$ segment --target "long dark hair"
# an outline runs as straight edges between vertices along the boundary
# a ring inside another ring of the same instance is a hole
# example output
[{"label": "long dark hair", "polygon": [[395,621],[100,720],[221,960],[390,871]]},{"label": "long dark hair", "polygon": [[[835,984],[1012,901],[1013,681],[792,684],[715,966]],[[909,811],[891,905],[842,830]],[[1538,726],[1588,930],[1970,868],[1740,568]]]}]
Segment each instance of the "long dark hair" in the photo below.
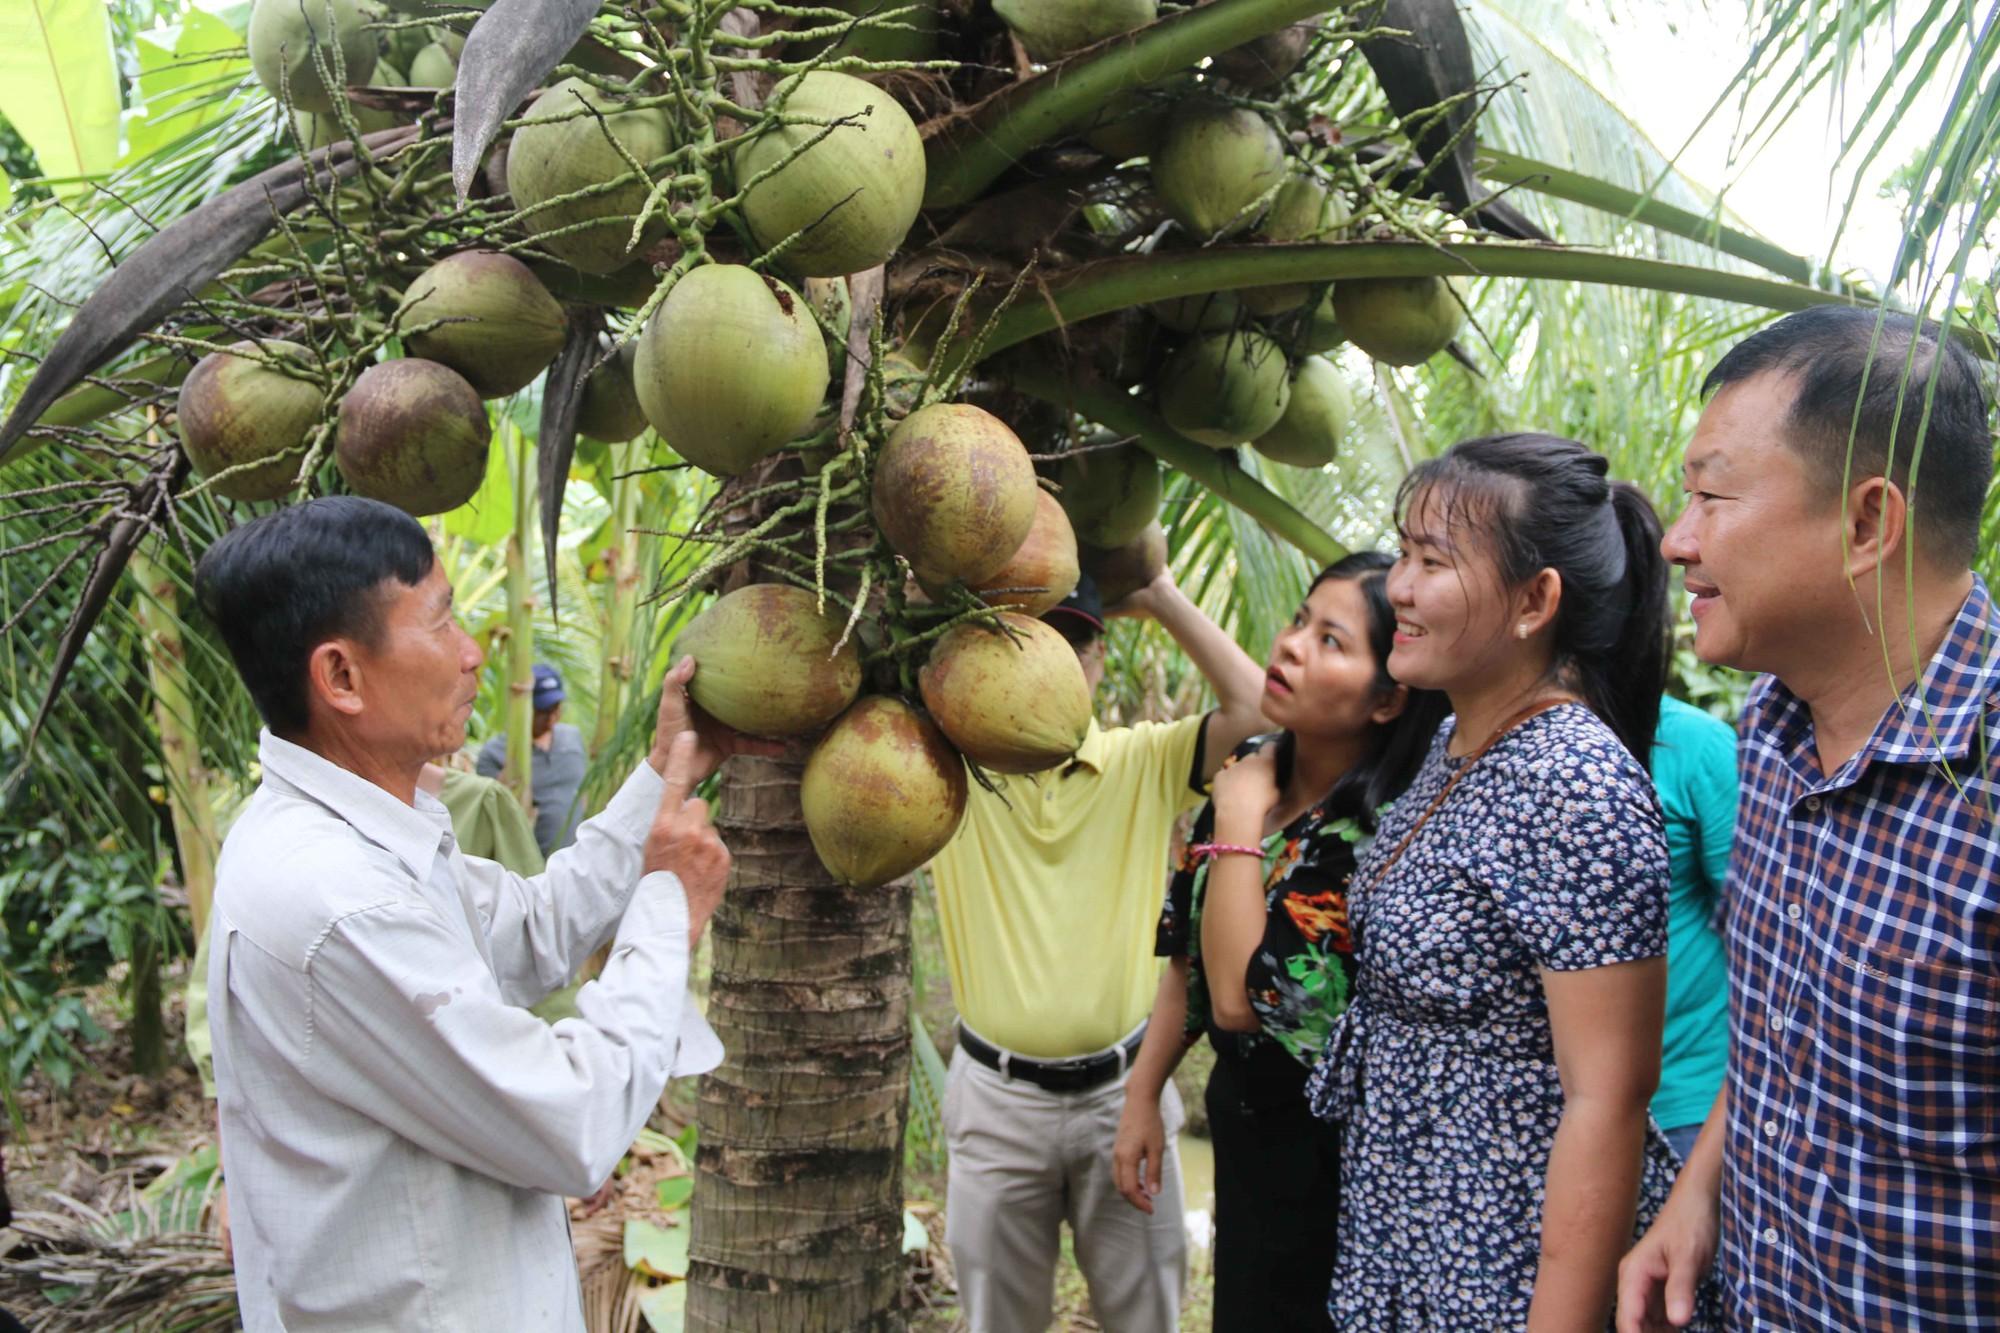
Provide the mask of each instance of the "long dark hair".
[{"label": "long dark hair", "polygon": [[1661,525],[1648,500],[1634,485],[1609,481],[1607,459],[1575,441],[1542,433],[1516,433],[1466,440],[1410,472],[1398,492],[1397,513],[1406,517],[1412,501],[1431,494],[1444,500],[1447,525],[1483,533],[1490,542],[1504,585],[1517,588],[1545,568],[1557,571],[1563,587],[1554,624],[1554,677],[1573,687],[1643,766],[1649,759],[1669,666],[1667,565],[1660,550]]},{"label": "long dark hair", "polygon": [[[1448,701],[1440,691],[1410,689],[1404,711],[1390,722],[1372,727],[1366,755],[1337,781],[1325,800],[1328,811],[1337,817],[1352,817],[1372,832],[1378,810],[1400,796],[1413,779],[1448,708]],[[1368,640],[1376,666],[1375,686],[1386,693],[1398,685],[1385,666],[1393,645],[1395,616],[1386,592],[1386,576],[1395,558],[1378,551],[1359,551],[1321,570],[1307,590],[1307,595],[1325,582],[1337,580],[1356,582],[1368,606]],[[1296,745],[1296,736],[1287,730],[1279,742],[1276,757],[1280,787],[1289,782]]]}]

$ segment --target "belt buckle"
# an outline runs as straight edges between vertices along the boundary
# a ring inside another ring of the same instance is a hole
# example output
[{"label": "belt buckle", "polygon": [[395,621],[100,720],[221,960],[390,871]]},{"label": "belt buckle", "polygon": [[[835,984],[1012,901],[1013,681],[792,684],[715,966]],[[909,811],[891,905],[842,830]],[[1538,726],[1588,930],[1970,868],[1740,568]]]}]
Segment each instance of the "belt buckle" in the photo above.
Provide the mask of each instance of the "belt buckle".
[{"label": "belt buckle", "polygon": [[1011,1053],[1004,1048],[998,1048],[998,1071],[1002,1076],[1004,1080],[1010,1082],[1014,1080],[1010,1069]]}]

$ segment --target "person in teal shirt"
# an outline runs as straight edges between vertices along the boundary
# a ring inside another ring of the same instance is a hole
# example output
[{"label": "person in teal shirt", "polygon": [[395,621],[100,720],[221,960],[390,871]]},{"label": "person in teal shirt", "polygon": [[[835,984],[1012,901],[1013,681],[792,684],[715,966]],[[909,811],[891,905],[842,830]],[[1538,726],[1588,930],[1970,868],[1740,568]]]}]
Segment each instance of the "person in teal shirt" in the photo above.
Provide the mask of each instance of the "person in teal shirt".
[{"label": "person in teal shirt", "polygon": [[1652,762],[1653,776],[1664,812],[1672,879],[1668,932],[1668,986],[1661,1078],[1650,1111],[1684,1161],[1723,1083],[1727,1056],[1727,978],[1723,944],[1712,923],[1725,883],[1735,822],[1738,788],[1735,733],[1725,722],[1668,696],[1663,699]]}]

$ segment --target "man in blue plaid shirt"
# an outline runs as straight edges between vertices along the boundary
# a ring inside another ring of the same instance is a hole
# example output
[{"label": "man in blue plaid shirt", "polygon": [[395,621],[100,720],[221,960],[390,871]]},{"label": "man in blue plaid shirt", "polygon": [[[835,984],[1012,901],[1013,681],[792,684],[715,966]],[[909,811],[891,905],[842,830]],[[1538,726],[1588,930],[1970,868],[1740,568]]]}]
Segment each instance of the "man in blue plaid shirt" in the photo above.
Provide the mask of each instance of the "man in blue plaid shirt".
[{"label": "man in blue plaid shirt", "polygon": [[1760,673],[1741,721],[1742,807],[1722,914],[1729,949],[1731,1047],[1728,1080],[1663,1213],[1620,1268],[1620,1333],[1685,1326],[1698,1280],[1718,1255],[1734,1326],[1779,1330],[2000,1329],[2000,655],[2000,616],[1971,566],[1994,459],[1986,402],[1972,358],[1906,318],[1825,306],[1785,318],[1731,349],[1703,385],[1712,396],[1689,445],[1683,474],[1690,501],[1662,545],[1684,571],[1702,659]]}]

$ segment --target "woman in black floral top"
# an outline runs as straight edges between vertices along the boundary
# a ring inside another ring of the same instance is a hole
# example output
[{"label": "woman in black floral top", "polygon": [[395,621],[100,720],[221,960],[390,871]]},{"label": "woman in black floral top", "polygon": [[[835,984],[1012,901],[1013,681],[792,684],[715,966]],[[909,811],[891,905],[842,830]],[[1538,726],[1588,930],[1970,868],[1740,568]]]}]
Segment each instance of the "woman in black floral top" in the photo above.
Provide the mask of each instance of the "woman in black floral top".
[{"label": "woman in black floral top", "polygon": [[1169,887],[1156,950],[1170,959],[1131,1078],[1115,1154],[1119,1188],[1136,1206],[1149,1212],[1164,1144],[1160,1091],[1188,1046],[1206,1032],[1218,1056],[1205,1096],[1216,1158],[1215,1328],[1272,1331],[1325,1328],[1325,1288],[1334,1263],[1338,1137],[1308,1113],[1303,1084],[1350,989],[1346,887],[1359,842],[1413,774],[1443,708],[1437,696],[1403,690],[1383,670],[1395,624],[1383,589],[1389,556],[1363,552],[1322,572],[1290,626],[1272,647],[1263,709],[1284,731],[1245,743],[1221,770]]}]

